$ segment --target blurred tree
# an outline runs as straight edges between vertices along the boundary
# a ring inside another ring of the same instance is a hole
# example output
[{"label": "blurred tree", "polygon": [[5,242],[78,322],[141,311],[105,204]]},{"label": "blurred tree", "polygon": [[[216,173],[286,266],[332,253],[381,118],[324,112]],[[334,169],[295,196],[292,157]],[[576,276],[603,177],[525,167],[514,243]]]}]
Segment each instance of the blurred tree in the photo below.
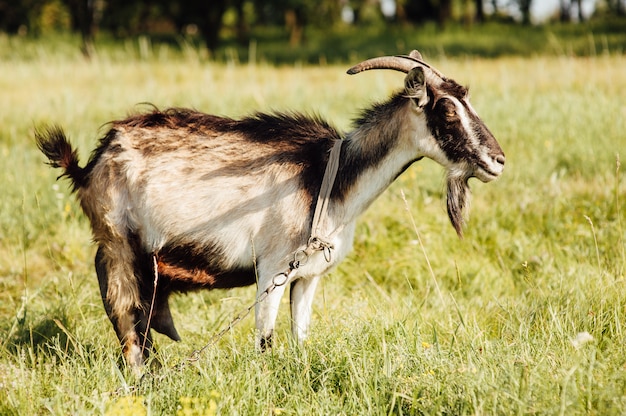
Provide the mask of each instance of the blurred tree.
[{"label": "blurred tree", "polygon": [[559,21],[564,23],[572,21],[571,20],[571,2],[568,0],[559,0]]},{"label": "blurred tree", "polygon": [[576,0],[577,7],[578,19],[579,22],[583,22],[585,19],[583,12],[582,5],[582,0]]},{"label": "blurred tree", "polygon": [[421,0],[406,0],[404,3],[404,9],[407,19],[408,20],[417,23],[428,21],[436,21],[438,17],[437,7],[432,0],[425,1]]},{"label": "blurred tree", "polygon": [[[0,0],[0,31],[23,34],[30,33],[38,34],[47,29],[66,29],[68,25],[82,36],[82,52],[88,57],[93,49],[94,37],[100,28],[118,36],[135,35],[141,33],[177,33],[199,34],[210,52],[214,53],[220,43],[220,36],[224,22],[233,29],[239,42],[245,45],[249,40],[250,25],[254,23],[265,25],[283,25],[286,30],[290,44],[295,46],[305,41],[305,29],[309,24],[319,28],[331,27],[340,19],[342,7],[350,7],[354,12],[354,23],[367,23],[385,24],[435,22],[443,29],[451,19],[461,20],[468,24],[485,20],[485,6],[492,17],[498,17],[503,21],[512,21],[510,5],[516,6],[520,13],[524,24],[531,23],[530,11],[533,0],[396,0],[396,20],[383,21],[379,0],[140,0]],[[626,0],[596,0],[596,18],[626,15]],[[583,20],[583,0],[558,0],[561,21]]]},{"label": "blurred tree", "polygon": [[[149,31],[149,22],[161,20],[169,21],[179,33],[184,33],[187,27],[193,25],[201,36],[209,52],[213,54],[219,45],[223,17],[228,5],[228,0],[207,0],[201,1],[179,0],[106,0],[106,7],[103,13],[102,26],[120,36],[145,32]],[[88,2],[94,0],[71,0]]]},{"label": "blurred tree", "polygon": [[484,22],[485,19],[484,8],[483,0],[475,0],[475,6],[476,10],[475,13],[475,17],[476,21],[480,23]]},{"label": "blurred tree", "polygon": [[283,9],[285,22],[285,26],[289,33],[289,42],[291,46],[296,46],[302,43],[304,36],[304,29],[306,24],[306,20],[309,14],[307,8],[309,2],[302,0],[287,0],[281,1],[279,0],[279,4]]},{"label": "blurred tree", "polygon": [[435,21],[441,29],[445,28],[446,24],[453,18],[453,0],[406,0],[404,7],[405,12],[408,20],[418,23],[429,21]]},{"label": "blurred tree", "polygon": [[625,16],[626,14],[626,1],[622,0],[606,0],[607,10],[608,8],[609,13],[614,14],[620,16]]},{"label": "blurred tree", "polygon": [[438,9],[437,22],[440,28],[445,28],[446,23],[452,18],[452,0],[438,0]]},{"label": "blurred tree", "polygon": [[47,34],[57,32],[67,31],[70,27],[70,22],[71,18],[67,7],[63,4],[61,0],[50,0],[43,3],[35,20],[38,31],[41,34]]},{"label": "blurred tree", "polygon": [[0,30],[13,34],[20,33],[24,33],[29,29],[33,29],[34,23],[31,21],[34,16],[38,14],[44,4],[44,0],[24,0],[20,1],[10,0],[0,0]]},{"label": "blurred tree", "polygon": [[514,0],[517,5],[522,16],[522,24],[526,25],[530,25],[531,21],[531,16],[530,9],[531,11],[532,0]]},{"label": "blurred tree", "polygon": [[81,35],[82,42],[81,51],[85,57],[90,57],[93,52],[93,42],[97,28],[96,11],[101,12],[104,5],[102,1],[90,0],[64,0],[70,12],[73,29],[78,31]]},{"label": "blurred tree", "polygon": [[[152,4],[151,0],[146,1],[130,0],[104,0],[103,15],[100,24],[102,28],[110,32],[116,36],[125,36],[137,34],[146,28],[145,23],[146,9],[150,8]],[[90,1],[88,0],[74,0],[77,1]]]},{"label": "blurred tree", "polygon": [[[497,14],[499,13],[499,9],[498,0],[491,0],[492,10],[493,8],[493,14]],[[479,1],[481,0],[477,0]]]},{"label": "blurred tree", "polygon": [[0,0],[0,29],[5,32],[12,33],[17,33],[19,28],[23,23],[26,19],[26,13],[24,8],[18,8],[11,4],[10,0]]},{"label": "blurred tree", "polygon": [[246,0],[233,0],[233,7],[235,11],[236,18],[235,27],[237,40],[239,44],[244,45],[248,44],[249,40],[249,28],[248,23],[246,19],[245,8]]},{"label": "blurred tree", "polygon": [[185,24],[196,24],[203,38],[209,52],[214,53],[219,45],[220,38],[219,35],[222,28],[222,19],[227,7],[227,0],[221,0],[189,1],[181,0],[180,4],[181,8],[181,14],[178,21]]},{"label": "blurred tree", "polygon": [[[261,20],[277,23],[283,23],[288,33],[290,46],[296,46],[302,43],[305,39],[305,29],[307,25],[313,24],[317,27],[323,28],[331,26],[340,20],[341,8],[340,0],[256,0],[254,3]],[[358,8],[365,0],[355,0],[355,4]]]}]

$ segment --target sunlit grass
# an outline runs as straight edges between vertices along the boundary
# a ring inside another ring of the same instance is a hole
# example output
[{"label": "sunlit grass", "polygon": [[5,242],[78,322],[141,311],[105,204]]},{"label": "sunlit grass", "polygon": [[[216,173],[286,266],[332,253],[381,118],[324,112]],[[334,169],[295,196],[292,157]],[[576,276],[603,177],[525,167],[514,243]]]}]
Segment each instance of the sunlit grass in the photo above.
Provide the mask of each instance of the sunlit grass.
[{"label": "sunlit grass", "polygon": [[[359,110],[403,85],[400,73],[379,71],[348,77],[343,66],[319,67],[215,64],[191,57],[179,60],[124,61],[109,59],[63,61],[43,58],[0,62],[0,183],[5,184],[0,202],[0,414],[190,414],[621,414],[626,412],[626,358],[624,354],[626,314],[626,178],[617,158],[626,159],[626,60],[622,57],[571,58],[427,59],[452,78],[470,86],[474,106],[496,136],[508,157],[504,176],[490,185],[472,181],[474,197],[464,240],[458,240],[446,217],[442,168],[425,160],[407,170],[359,221],[353,254],[318,288],[311,340],[299,347],[289,338],[288,300],[283,301],[275,349],[263,355],[255,352],[252,318],[244,321],[193,364],[181,371],[170,370],[254,300],[253,288],[175,296],[172,311],[184,341],[176,344],[158,335],[156,341],[164,368],[139,381],[123,368],[116,338],[103,310],[92,265],[94,252],[88,224],[64,182],[54,182],[58,173],[47,167],[32,141],[33,126],[53,122],[63,125],[85,161],[107,122],[147,107],[137,103],[149,102],[159,107],[182,106],[235,117],[255,111],[294,110],[320,114],[345,130]],[[584,344],[577,341],[580,332],[590,336]]]}]

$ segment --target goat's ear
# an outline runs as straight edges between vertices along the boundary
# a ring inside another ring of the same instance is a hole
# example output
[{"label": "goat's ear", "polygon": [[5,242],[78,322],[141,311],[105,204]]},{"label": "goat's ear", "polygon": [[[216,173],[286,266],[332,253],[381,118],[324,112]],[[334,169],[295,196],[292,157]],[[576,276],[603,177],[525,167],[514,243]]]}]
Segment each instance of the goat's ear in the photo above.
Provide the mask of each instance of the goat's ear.
[{"label": "goat's ear", "polygon": [[409,57],[420,60],[423,60],[423,58],[421,54],[418,50],[412,50],[409,55]]},{"label": "goat's ear", "polygon": [[425,76],[423,68],[418,66],[411,69],[407,74],[405,78],[405,91],[408,97],[413,98],[419,108],[424,108],[429,100],[427,92]]}]

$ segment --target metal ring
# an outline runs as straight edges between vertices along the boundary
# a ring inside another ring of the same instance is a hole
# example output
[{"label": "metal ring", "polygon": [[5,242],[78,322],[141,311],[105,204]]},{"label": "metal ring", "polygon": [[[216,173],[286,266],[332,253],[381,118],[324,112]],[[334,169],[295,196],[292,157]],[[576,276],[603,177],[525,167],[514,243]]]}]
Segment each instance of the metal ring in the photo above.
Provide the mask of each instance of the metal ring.
[{"label": "metal ring", "polygon": [[301,266],[307,263],[309,256],[309,254],[305,251],[307,250],[299,250],[294,253],[293,268],[296,269]]},{"label": "metal ring", "polygon": [[[276,274],[272,280],[272,284],[276,287],[282,286],[286,284],[288,280],[288,277],[287,273],[283,273]],[[280,276],[283,276],[283,280],[278,280],[276,279]]]},{"label": "metal ring", "polygon": [[325,245],[322,250],[323,250],[324,257],[327,263],[330,263],[332,259],[332,257],[331,246],[327,245]]}]

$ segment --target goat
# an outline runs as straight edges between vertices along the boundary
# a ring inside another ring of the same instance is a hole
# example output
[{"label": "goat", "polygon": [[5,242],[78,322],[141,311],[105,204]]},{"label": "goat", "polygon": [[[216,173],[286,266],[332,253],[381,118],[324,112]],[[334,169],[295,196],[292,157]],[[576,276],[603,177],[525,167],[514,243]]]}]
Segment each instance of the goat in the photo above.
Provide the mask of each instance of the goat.
[{"label": "goat", "polygon": [[[391,69],[405,73],[404,87],[385,102],[370,106],[355,121],[353,130],[344,135],[319,118],[293,113],[257,114],[237,120],[178,108],[156,110],[112,122],[110,130],[102,138],[85,167],[80,167],[77,154],[59,126],[36,129],[36,145],[48,157],[50,166],[63,168],[63,175],[70,179],[83,209],[90,222],[97,249],[95,268],[105,309],[119,338],[126,361],[133,369],[142,367],[152,348],[151,328],[177,341],[181,339],[174,325],[167,300],[171,293],[203,288],[231,288],[257,284],[257,296],[262,295],[311,235],[311,223],[331,147],[340,140],[339,166],[328,202],[328,211],[319,225],[323,235],[331,236],[332,259],[317,251],[289,277],[293,336],[300,342],[306,338],[310,325],[313,296],[321,276],[340,262],[351,249],[357,217],[412,163],[428,156],[447,170],[447,212],[454,228],[461,238],[470,177],[489,183],[503,172],[505,159],[502,149],[469,103],[468,90],[424,62],[418,51],[406,56],[388,56],[369,59],[349,69],[349,75],[372,69]],[[258,348],[269,346],[285,285],[274,288],[255,308]],[[159,278],[157,289],[152,284],[155,272]]]}]

